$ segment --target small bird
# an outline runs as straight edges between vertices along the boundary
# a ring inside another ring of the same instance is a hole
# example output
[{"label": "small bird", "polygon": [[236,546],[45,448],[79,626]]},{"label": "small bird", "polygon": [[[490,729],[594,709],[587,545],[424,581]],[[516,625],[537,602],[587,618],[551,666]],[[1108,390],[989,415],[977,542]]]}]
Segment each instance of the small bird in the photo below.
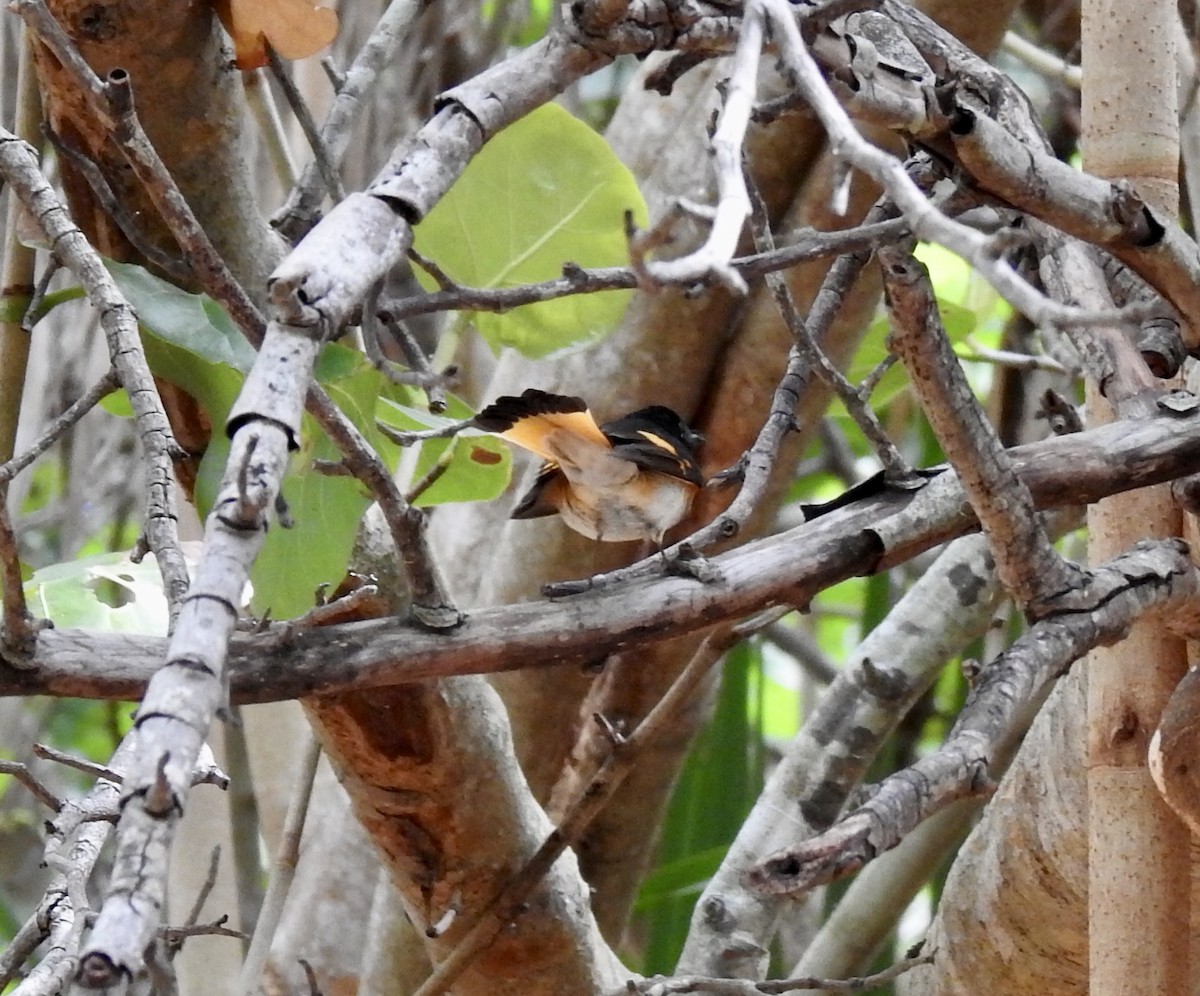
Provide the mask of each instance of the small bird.
[{"label": "small bird", "polygon": [[599,425],[581,398],[528,389],[521,396],[502,396],[475,417],[474,424],[542,457],[545,462],[532,486],[514,509],[511,518],[524,519],[559,514],[570,528],[592,539],[613,542],[649,539],[660,545],[666,532],[684,518],[703,483],[695,453],[704,438],[689,427],[677,413],[664,406],[651,406]]}]

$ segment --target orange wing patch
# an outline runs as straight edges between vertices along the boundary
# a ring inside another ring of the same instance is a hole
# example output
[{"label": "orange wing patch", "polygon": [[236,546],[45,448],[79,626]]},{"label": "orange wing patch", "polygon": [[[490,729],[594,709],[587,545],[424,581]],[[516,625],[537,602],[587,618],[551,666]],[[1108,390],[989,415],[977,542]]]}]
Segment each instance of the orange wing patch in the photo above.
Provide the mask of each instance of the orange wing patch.
[{"label": "orange wing patch", "polygon": [[547,438],[554,430],[560,430],[610,449],[611,444],[601,431],[589,412],[572,412],[533,415],[522,418],[509,428],[499,433],[504,438],[550,461],[557,459],[558,455],[547,444]]},{"label": "orange wing patch", "polygon": [[233,42],[237,67],[243,70],[258,68],[267,64],[267,44],[283,58],[293,60],[308,57],[331,43],[336,36],[338,28],[338,16],[332,8],[317,6],[310,0],[215,0],[214,9]]}]

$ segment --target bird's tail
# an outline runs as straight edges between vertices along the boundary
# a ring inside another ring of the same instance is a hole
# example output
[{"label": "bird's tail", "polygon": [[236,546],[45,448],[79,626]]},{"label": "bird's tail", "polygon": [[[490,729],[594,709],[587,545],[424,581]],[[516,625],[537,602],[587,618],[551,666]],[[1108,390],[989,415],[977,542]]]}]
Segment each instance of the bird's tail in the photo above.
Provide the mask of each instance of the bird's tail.
[{"label": "bird's tail", "polygon": [[499,435],[547,460],[557,460],[559,455],[546,444],[554,430],[562,430],[570,435],[608,448],[612,445],[597,424],[581,398],[550,393],[528,388],[519,396],[503,396],[482,410],[474,419],[474,423],[479,429]]}]

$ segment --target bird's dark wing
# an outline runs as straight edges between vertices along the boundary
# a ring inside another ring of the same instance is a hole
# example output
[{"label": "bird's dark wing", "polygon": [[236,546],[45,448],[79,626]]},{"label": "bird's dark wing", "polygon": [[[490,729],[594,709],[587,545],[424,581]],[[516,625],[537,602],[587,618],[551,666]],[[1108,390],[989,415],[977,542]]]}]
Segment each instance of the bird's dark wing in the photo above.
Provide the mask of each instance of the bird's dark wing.
[{"label": "bird's dark wing", "polygon": [[546,463],[540,470],[535,480],[526,493],[514,508],[510,516],[513,519],[531,519],[557,514],[561,503],[560,498],[561,492],[567,485],[567,481],[561,469],[556,464]]},{"label": "bird's dark wing", "polygon": [[603,424],[601,430],[613,446],[614,452],[644,469],[666,474],[700,486],[704,483],[700,472],[696,450],[704,438],[688,426],[676,412],[663,406],[651,406]]}]

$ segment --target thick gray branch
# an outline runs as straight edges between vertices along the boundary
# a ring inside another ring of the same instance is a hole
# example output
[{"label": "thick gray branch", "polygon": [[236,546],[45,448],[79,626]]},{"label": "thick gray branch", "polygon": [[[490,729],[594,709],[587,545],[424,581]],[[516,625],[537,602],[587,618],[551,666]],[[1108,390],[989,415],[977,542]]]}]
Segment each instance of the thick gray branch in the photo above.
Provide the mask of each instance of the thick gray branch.
[{"label": "thick gray branch", "polygon": [[[602,659],[615,650],[651,643],[775,604],[805,604],[821,588],[850,576],[884,569],[970,530],[976,525],[953,473],[946,472],[916,492],[888,493],[861,501],[770,539],[759,540],[713,559],[721,577],[709,584],[674,577],[637,581],[566,600],[536,602],[479,610],[453,633],[435,634],[397,620],[378,620],[292,633],[283,625],[264,637],[236,637],[231,646],[232,695],[239,702],[269,701],[435,677]],[[1012,449],[1015,468],[1040,508],[1086,504],[1117,491],[1159,483],[1200,469],[1200,418],[1162,417],[1124,422]],[[163,642],[152,638],[51,631],[42,635],[30,671],[0,667],[0,695],[43,693],[101,698],[135,698],[161,658]]]},{"label": "thick gray branch", "polygon": [[855,870],[885,850],[895,846],[911,828],[959,797],[987,788],[989,759],[1008,748],[1022,712],[1041,700],[1051,684],[1088,650],[1121,640],[1135,622],[1153,611],[1168,610],[1175,604],[1193,600],[1200,591],[1200,575],[1189,559],[1187,545],[1180,539],[1145,541],[1098,570],[1080,592],[1080,608],[1045,617],[982,672],[945,745],[934,754],[882,781],[872,799],[820,836],[770,857],[750,873],[751,882],[768,893],[796,895]]}]

